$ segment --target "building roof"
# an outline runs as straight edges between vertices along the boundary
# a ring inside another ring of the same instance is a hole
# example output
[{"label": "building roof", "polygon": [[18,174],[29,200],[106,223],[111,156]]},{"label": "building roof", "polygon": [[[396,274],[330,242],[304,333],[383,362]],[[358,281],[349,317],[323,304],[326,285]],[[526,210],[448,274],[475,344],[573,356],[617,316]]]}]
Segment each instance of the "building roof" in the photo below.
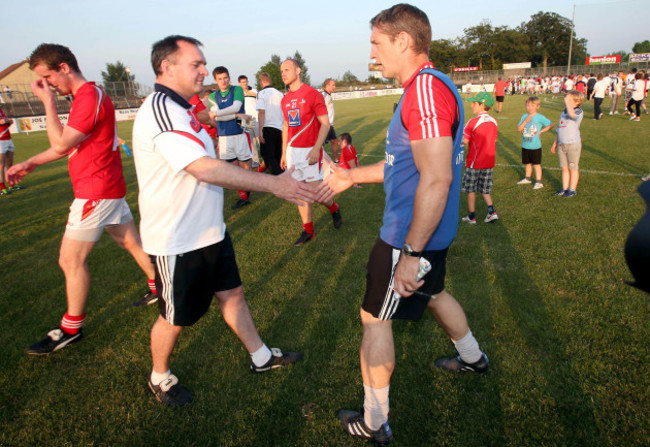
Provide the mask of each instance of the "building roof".
[{"label": "building roof", "polygon": [[18,69],[19,68],[24,64],[28,64],[28,59],[19,62],[11,65],[5,69],[0,72],[0,80],[1,80],[11,73]]}]

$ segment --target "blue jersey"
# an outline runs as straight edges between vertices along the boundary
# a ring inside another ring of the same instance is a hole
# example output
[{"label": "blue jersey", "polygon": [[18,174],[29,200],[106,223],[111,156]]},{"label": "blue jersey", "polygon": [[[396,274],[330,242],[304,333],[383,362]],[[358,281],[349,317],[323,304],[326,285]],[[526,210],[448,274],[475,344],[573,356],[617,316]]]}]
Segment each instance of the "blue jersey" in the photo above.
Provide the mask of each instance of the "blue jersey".
[{"label": "blue jersey", "polygon": [[[386,156],[384,170],[384,190],[386,195],[383,225],[380,232],[380,238],[389,245],[398,248],[403,246],[412,220],[415,193],[420,177],[414,161],[408,131],[402,122],[401,113],[405,90],[389,125],[386,140]],[[447,76],[435,69],[424,69],[420,73],[428,73],[439,79],[449,88],[456,98],[457,110],[453,128],[453,147],[452,168],[453,178],[443,215],[433,235],[423,250],[441,250],[447,248],[456,236],[459,216],[460,182],[462,172],[463,156],[462,139],[464,116],[462,101],[455,86]]]},{"label": "blue jersey", "polygon": [[[220,110],[233,105],[235,96],[235,90],[242,88],[239,86],[235,86],[230,88],[225,96],[219,91],[213,93],[209,95],[209,100],[211,104],[216,104]],[[237,119],[225,121],[217,121],[217,134],[221,136],[238,135],[244,132]],[[245,114],[245,109],[243,100],[240,110],[237,113]]]},{"label": "blue jersey", "polygon": [[[542,148],[542,144],[540,136],[540,131],[550,125],[551,121],[543,115],[536,113],[527,124],[523,130],[522,148],[533,150]],[[518,125],[522,125],[523,121],[530,115],[527,113],[522,116]]]}]

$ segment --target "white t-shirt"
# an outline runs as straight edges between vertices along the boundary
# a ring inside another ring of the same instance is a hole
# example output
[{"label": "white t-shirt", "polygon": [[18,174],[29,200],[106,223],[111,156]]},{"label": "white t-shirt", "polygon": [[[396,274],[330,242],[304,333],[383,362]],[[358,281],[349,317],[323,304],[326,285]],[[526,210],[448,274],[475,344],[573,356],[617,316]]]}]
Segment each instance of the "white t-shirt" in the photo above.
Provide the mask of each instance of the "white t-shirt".
[{"label": "white t-shirt", "polygon": [[566,90],[569,91],[573,89],[574,85],[574,81],[571,79],[567,79],[565,83]]},{"label": "white t-shirt", "polygon": [[223,188],[199,181],[184,170],[188,165],[204,156],[216,158],[212,140],[193,114],[193,108],[172,90],[156,84],[156,92],[147,97],[137,113],[133,128],[133,152],[139,188],[140,228],[144,251],[149,254],[158,256],[182,254],[217,243],[224,239],[226,228],[223,218]]},{"label": "white t-shirt", "polygon": [[283,125],[284,119],[281,106],[281,103],[283,96],[281,92],[271,86],[267,86],[258,92],[256,110],[265,110],[264,127],[272,127],[282,131]]},{"label": "white t-shirt", "polygon": [[604,79],[600,79],[602,80],[596,82],[594,86],[594,90],[593,97],[596,98],[604,98],[606,92],[609,87],[609,82]]},{"label": "white t-shirt", "polygon": [[335,125],[334,124],[335,112],[333,103],[333,99],[331,95],[325,91],[323,91],[322,94],[324,98],[325,104],[327,108],[328,115],[328,119],[331,126]]}]

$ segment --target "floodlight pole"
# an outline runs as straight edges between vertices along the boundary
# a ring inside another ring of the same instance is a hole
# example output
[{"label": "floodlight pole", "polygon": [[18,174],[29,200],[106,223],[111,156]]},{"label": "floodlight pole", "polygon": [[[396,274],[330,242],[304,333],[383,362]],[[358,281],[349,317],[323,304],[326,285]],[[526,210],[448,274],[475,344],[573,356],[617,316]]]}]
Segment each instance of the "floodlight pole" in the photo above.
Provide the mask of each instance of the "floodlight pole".
[{"label": "floodlight pole", "polygon": [[576,5],[574,4],[573,6],[572,23],[570,38],[570,43],[568,59],[567,72],[567,76],[571,75],[570,74],[571,65],[572,51],[572,47],[573,37],[575,26],[575,15]]}]

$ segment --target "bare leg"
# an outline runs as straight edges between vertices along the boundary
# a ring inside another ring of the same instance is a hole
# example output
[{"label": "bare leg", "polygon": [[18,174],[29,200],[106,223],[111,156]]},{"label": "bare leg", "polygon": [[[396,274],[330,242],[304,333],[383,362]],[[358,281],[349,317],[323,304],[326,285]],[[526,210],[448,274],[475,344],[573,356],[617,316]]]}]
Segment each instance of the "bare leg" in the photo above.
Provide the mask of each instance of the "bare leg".
[{"label": "bare leg", "polygon": [[361,308],[361,318],[363,326],[363,335],[360,353],[361,368],[363,383],[373,388],[382,388],[389,385],[392,374],[395,366],[394,345],[392,329],[392,321],[379,320]]},{"label": "bare leg", "polygon": [[244,296],[243,286],[238,287],[230,290],[217,292],[215,295],[217,297],[222,314],[225,321],[244,345],[250,354],[262,347],[263,343],[256,328],[251,315],[250,310]]},{"label": "bare leg", "polygon": [[469,331],[467,319],[463,310],[459,303],[449,294],[444,290],[436,295],[436,299],[431,299],[428,304],[428,309],[442,328],[452,340],[458,340],[465,336]]},{"label": "bare leg", "polygon": [[569,168],[565,166],[566,167],[562,167],[562,189],[566,191],[569,187],[570,181],[570,175]]},{"label": "bare leg", "polygon": [[155,275],[154,267],[150,257],[143,251],[140,237],[136,229],[133,220],[124,224],[106,227],[106,231],[111,235],[117,244],[128,251],[135,260],[138,265],[145,274],[148,279],[154,279]]},{"label": "bare leg", "polygon": [[542,178],[542,169],[541,164],[534,164],[533,167],[535,172],[536,178],[537,181],[541,182]]},{"label": "bare leg", "polygon": [[469,213],[474,213],[475,211],[476,192],[469,192],[468,194],[467,192],[468,210]]},{"label": "bare leg", "polygon": [[154,371],[161,374],[169,371],[169,361],[177,340],[182,330],[182,327],[173,325],[166,321],[163,317],[159,315],[151,331],[151,349]]},{"label": "bare leg", "polygon": [[531,178],[532,176],[532,163],[531,165],[530,163],[525,165],[525,177],[527,178]]},{"label": "bare leg", "polygon": [[579,179],[579,170],[577,169],[569,169],[569,174],[570,182],[569,180],[570,187],[571,189],[576,190],[577,190],[577,186]]},{"label": "bare leg", "polygon": [[490,194],[482,194],[482,196],[487,206],[492,206],[493,204]]},{"label": "bare leg", "polygon": [[90,285],[90,276],[87,262],[87,258],[96,242],[80,241],[63,236],[59,259],[59,264],[65,276],[66,282],[66,289],[68,309],[67,310],[68,314],[72,316],[79,316],[84,314]]}]

